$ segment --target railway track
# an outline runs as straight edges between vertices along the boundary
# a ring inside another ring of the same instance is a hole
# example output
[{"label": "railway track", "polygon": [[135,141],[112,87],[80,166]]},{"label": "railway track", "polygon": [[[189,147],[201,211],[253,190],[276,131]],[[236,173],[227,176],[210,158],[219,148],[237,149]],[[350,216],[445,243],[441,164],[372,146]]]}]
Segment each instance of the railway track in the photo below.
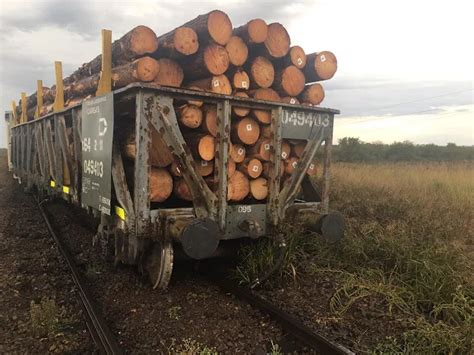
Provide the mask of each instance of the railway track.
[{"label": "railway track", "polygon": [[52,238],[56,243],[68,266],[72,278],[78,290],[81,302],[86,318],[86,323],[92,338],[100,353],[111,354],[122,354],[124,353],[108,326],[101,312],[92,297],[92,294],[81,276],[73,258],[56,233],[41,203],[37,200],[38,207]]}]

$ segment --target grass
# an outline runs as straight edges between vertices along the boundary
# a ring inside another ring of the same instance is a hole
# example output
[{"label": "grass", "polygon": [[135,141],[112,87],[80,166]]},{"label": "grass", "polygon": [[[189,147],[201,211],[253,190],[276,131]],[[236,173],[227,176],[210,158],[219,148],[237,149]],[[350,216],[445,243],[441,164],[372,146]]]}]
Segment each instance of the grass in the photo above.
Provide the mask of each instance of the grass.
[{"label": "grass", "polygon": [[[401,164],[334,164],[330,207],[343,213],[346,219],[346,237],[343,243],[329,246],[324,241],[293,225],[287,228],[290,244],[280,276],[296,282],[301,271],[315,275],[330,274],[336,281],[336,288],[330,300],[330,311],[337,316],[342,316],[361,300],[375,298],[379,300],[377,304],[403,324],[403,332],[379,341],[373,348],[356,349],[376,353],[468,353],[473,350],[474,320],[473,242],[474,230],[474,166],[467,163]],[[237,270],[237,274],[243,282],[249,282],[274,261],[276,251],[271,242],[264,241],[256,247],[243,250],[242,261]],[[283,279],[275,276],[270,282],[277,283]]]}]

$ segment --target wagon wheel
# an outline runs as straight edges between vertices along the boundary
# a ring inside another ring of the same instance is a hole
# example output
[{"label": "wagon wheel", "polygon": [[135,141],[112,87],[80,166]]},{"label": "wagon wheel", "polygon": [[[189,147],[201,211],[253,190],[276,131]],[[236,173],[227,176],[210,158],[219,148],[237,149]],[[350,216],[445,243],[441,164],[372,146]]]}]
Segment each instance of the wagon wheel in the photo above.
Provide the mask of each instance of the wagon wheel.
[{"label": "wagon wheel", "polygon": [[145,269],[147,270],[150,281],[154,289],[165,289],[168,285],[171,277],[173,266],[173,249],[172,242],[168,241],[159,241],[153,243],[145,263]]}]

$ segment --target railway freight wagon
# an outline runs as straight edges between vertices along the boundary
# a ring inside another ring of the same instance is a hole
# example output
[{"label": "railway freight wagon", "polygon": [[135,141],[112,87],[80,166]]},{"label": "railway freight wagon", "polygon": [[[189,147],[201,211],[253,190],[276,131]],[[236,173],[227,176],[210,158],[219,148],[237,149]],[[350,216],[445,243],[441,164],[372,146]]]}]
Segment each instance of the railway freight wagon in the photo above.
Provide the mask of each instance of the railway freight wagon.
[{"label": "railway freight wagon", "polygon": [[[248,78],[241,91],[220,90],[231,84],[221,73],[184,86],[179,82],[144,82],[151,69],[159,67],[153,58],[142,56],[132,63],[112,68],[117,59],[131,54],[132,40],[140,41],[139,49],[144,47],[143,33],[149,35],[151,30],[139,29],[139,35],[132,31],[111,45],[111,33],[103,32],[103,54],[64,80],[56,65],[56,85],[50,110],[44,110],[43,99],[51,93],[39,81],[37,94],[28,98],[23,94],[20,113],[14,105],[10,120],[10,148],[12,173],[26,189],[35,192],[41,197],[59,197],[84,208],[101,221],[95,239],[106,250],[112,250],[116,262],[135,265],[146,271],[154,287],[165,288],[171,277],[175,249],[182,251],[187,257],[200,260],[220,255],[228,248],[235,248],[234,240],[244,238],[282,238],[281,227],[288,220],[293,223],[305,219],[315,230],[332,239],[342,236],[342,221],[339,215],[328,213],[331,150],[335,110],[304,103],[290,97],[284,99],[276,92],[297,95],[301,92],[304,100],[312,100],[311,90],[315,89],[320,103],[321,85],[305,85],[305,76],[296,66],[305,66],[306,58],[300,47],[295,58],[289,51],[289,36],[284,54],[295,63],[265,60],[268,55],[255,57],[249,70],[253,81],[271,78],[271,82],[258,84],[250,95]],[[306,81],[327,79],[335,73],[335,58],[329,51],[312,55]],[[223,39],[221,24],[227,17],[219,11],[197,17],[199,26],[193,21],[175,31],[185,28],[188,37],[194,27],[201,41],[202,32],[212,37],[211,19],[217,16],[220,25],[213,41],[229,41],[231,31],[227,39]],[[68,94],[85,92],[92,87],[95,93],[71,100],[65,109],[63,83],[69,83]],[[221,56],[203,56],[214,59],[236,52],[213,43],[203,50],[220,51]],[[273,81],[273,68],[283,67],[275,90],[268,87]],[[281,50],[281,41],[272,41],[248,48],[270,48],[275,42]],[[96,63],[101,74],[76,79],[78,75],[94,73]],[[244,70],[228,68],[226,75],[243,74]],[[317,170],[321,173],[320,186],[316,186],[314,177]],[[173,60],[167,59],[159,64],[162,71]],[[277,23],[276,32],[288,36],[282,26]],[[165,74],[153,74],[155,78],[177,72],[165,69]],[[34,98],[33,114],[29,115],[29,105]],[[197,74],[195,70],[186,74],[194,80]],[[197,52],[195,61],[204,66]],[[145,66],[145,77],[137,77]],[[180,69],[177,60],[172,67]],[[207,20],[207,28],[200,27]]]}]

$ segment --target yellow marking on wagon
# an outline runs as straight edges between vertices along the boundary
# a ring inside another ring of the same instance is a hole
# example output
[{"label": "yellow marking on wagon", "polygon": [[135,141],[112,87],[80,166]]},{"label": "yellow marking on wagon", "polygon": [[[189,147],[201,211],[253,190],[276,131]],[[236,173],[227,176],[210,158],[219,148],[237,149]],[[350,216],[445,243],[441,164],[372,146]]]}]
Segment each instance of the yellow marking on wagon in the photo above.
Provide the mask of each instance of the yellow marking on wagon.
[{"label": "yellow marking on wagon", "polygon": [[115,206],[115,212],[118,217],[123,220],[127,219],[126,218],[126,215],[125,210],[118,206]]},{"label": "yellow marking on wagon", "polygon": [[56,185],[55,181],[53,180],[50,181],[50,186],[53,187],[57,186]]},{"label": "yellow marking on wagon", "polygon": [[63,186],[63,193],[68,194],[70,193],[70,188],[67,186]]}]

